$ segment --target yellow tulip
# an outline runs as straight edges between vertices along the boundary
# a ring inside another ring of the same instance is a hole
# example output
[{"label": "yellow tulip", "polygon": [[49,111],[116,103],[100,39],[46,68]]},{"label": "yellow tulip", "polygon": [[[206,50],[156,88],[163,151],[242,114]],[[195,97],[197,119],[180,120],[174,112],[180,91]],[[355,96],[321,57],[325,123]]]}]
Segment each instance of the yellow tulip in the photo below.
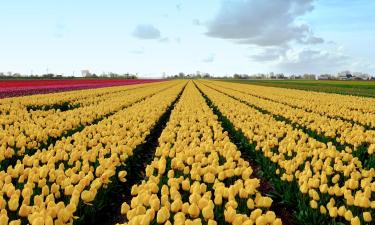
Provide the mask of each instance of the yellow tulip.
[{"label": "yellow tulip", "polygon": [[208,220],[207,225],[217,225],[217,222],[213,220],[209,219],[211,220]]},{"label": "yellow tulip", "polygon": [[267,223],[267,222],[266,218],[262,215],[258,217],[255,222],[256,224],[257,225],[266,225]]},{"label": "yellow tulip", "polygon": [[322,205],[320,207],[320,213],[322,214],[326,214],[327,212],[326,208]]},{"label": "yellow tulip", "polygon": [[166,222],[169,219],[170,215],[169,210],[165,207],[163,207],[158,211],[157,216],[157,223],[161,224]]},{"label": "yellow tulip", "polygon": [[365,222],[371,222],[372,221],[372,217],[370,212],[363,212],[363,217]]},{"label": "yellow tulip", "polygon": [[211,173],[206,173],[203,178],[204,182],[211,184],[213,183],[215,179],[215,175],[214,175]]},{"label": "yellow tulip", "polygon": [[347,209],[344,215],[344,216],[347,221],[351,221],[353,219],[353,215],[351,211],[351,210],[348,209],[348,211]]},{"label": "yellow tulip", "polygon": [[171,211],[175,213],[181,210],[183,202],[182,203],[181,199],[176,199],[171,205]]},{"label": "yellow tulip", "polygon": [[94,199],[96,194],[96,190],[88,190],[90,191],[84,190],[81,194],[81,199],[86,203],[92,202]]},{"label": "yellow tulip", "polygon": [[269,224],[273,223],[276,219],[276,214],[272,211],[267,211],[265,215],[266,220],[268,224]]},{"label": "yellow tulip", "polygon": [[209,206],[207,206],[203,208],[202,213],[203,217],[206,221],[209,220],[213,220],[214,218],[214,214],[213,209]]},{"label": "yellow tulip", "polygon": [[147,215],[142,215],[141,218],[142,218],[140,222],[140,225],[149,225],[151,220],[149,216],[150,215],[145,214]]},{"label": "yellow tulip", "polygon": [[267,197],[259,197],[261,198],[256,198],[255,201],[256,201],[256,205],[257,207],[268,208],[270,207],[273,201],[271,198]]},{"label": "yellow tulip", "polygon": [[232,223],[235,218],[236,214],[236,211],[232,208],[230,207],[226,209],[225,208],[224,213],[225,221],[229,223]]},{"label": "yellow tulip", "polygon": [[189,215],[193,218],[197,218],[199,216],[200,212],[199,207],[195,204],[197,203],[192,203],[189,207],[188,211]]},{"label": "yellow tulip", "polygon": [[310,207],[314,209],[317,209],[318,205],[318,204],[315,200],[311,200],[310,203]]},{"label": "yellow tulip", "polygon": [[11,211],[16,211],[18,209],[19,205],[19,201],[18,197],[12,197],[8,203],[8,206]]},{"label": "yellow tulip", "polygon": [[121,214],[123,215],[127,214],[128,210],[129,212],[130,207],[125,201],[121,206]]},{"label": "yellow tulip", "polygon": [[118,177],[121,182],[126,182],[125,176],[126,178],[127,172],[125,171],[121,171],[118,173]]},{"label": "yellow tulip", "polygon": [[36,218],[32,220],[31,225],[44,225],[44,218],[42,217],[36,217]]},{"label": "yellow tulip", "polygon": [[262,212],[262,210],[260,209],[256,209],[252,211],[250,215],[250,219],[254,221],[260,216],[261,216]]},{"label": "yellow tulip", "polygon": [[352,225],[360,225],[361,224],[359,218],[357,217],[353,217],[355,218],[352,218],[350,222],[351,224]]},{"label": "yellow tulip", "polygon": [[189,180],[185,179],[186,180],[182,181],[181,186],[182,184],[182,189],[185,191],[189,191],[190,189],[190,184]]},{"label": "yellow tulip", "polygon": [[9,222],[9,225],[21,225],[21,221],[19,218],[18,220],[14,220]]},{"label": "yellow tulip", "polygon": [[222,195],[220,194],[216,194],[218,195],[215,195],[214,201],[215,205],[221,205],[222,203]]},{"label": "yellow tulip", "polygon": [[254,223],[254,221],[250,219],[247,219],[244,223],[243,221],[243,225],[253,225]]},{"label": "yellow tulip", "polygon": [[19,210],[18,215],[22,217],[27,217],[29,215],[30,211],[30,207],[26,205],[22,204]]},{"label": "yellow tulip", "polygon": [[330,217],[334,218],[337,217],[338,213],[338,211],[336,207],[333,207],[329,209],[329,213]]},{"label": "yellow tulip", "polygon": [[8,224],[9,219],[7,215],[3,214],[1,214],[0,217],[0,224],[4,224],[4,225]]}]

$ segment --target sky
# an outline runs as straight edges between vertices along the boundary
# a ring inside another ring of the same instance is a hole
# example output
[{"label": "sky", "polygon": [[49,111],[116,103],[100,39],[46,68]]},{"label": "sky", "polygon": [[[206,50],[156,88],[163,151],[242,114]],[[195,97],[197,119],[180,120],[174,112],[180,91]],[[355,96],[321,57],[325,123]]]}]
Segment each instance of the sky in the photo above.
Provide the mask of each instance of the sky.
[{"label": "sky", "polygon": [[136,73],[144,77],[158,77],[183,72],[187,73],[206,72],[217,76],[230,75],[237,73],[255,74],[272,72],[290,74],[313,73],[317,74],[334,73],[345,70],[364,72],[375,75],[375,1],[371,0],[206,0],[140,0],[136,1],[124,0],[1,0],[0,5],[0,72],[18,72],[24,74],[36,74],[51,73],[80,76],[83,69],[98,74],[111,72],[120,73]]}]

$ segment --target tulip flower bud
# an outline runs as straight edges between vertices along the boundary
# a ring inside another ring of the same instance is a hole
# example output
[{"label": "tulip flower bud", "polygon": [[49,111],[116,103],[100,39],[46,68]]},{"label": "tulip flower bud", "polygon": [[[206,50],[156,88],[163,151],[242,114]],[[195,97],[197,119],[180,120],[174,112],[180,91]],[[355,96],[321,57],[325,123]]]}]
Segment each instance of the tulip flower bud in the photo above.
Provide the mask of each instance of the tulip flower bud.
[{"label": "tulip flower bud", "polygon": [[193,218],[197,218],[199,216],[200,212],[199,207],[195,204],[197,203],[192,203],[189,207],[188,211],[191,217]]},{"label": "tulip flower bud", "polygon": [[9,225],[21,225],[21,221],[19,218],[18,220],[14,220],[10,222],[9,221]]},{"label": "tulip flower bud", "polygon": [[127,172],[125,171],[120,171],[118,175],[119,180],[122,182],[126,182],[125,176],[126,178]]},{"label": "tulip flower bud", "polygon": [[206,221],[210,219],[214,220],[214,214],[213,209],[209,206],[207,206],[203,208],[202,213],[203,217]]},{"label": "tulip flower bud", "polygon": [[169,210],[165,207],[163,207],[158,211],[157,216],[157,223],[161,224],[166,222],[169,219],[170,215]]},{"label": "tulip flower bud", "polygon": [[351,222],[351,225],[360,225],[361,223],[360,224],[360,220],[357,216],[353,218],[352,218],[350,222]]},{"label": "tulip flower bud", "polygon": [[130,207],[125,201],[121,206],[121,214],[123,215],[127,214],[128,210],[129,212]]},{"label": "tulip flower bud", "polygon": [[371,222],[372,221],[372,217],[370,212],[363,212],[363,217],[365,222]]}]

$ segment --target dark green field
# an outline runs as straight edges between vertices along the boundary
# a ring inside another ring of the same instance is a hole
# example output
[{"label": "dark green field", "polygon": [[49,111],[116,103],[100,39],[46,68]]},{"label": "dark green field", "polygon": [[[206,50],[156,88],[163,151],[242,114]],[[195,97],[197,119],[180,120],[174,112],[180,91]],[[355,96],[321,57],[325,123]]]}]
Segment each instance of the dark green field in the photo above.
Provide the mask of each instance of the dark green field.
[{"label": "dark green field", "polygon": [[324,92],[351,95],[370,97],[375,97],[375,81],[342,81],[308,80],[237,80],[233,79],[231,80],[227,80],[228,82],[232,82],[257,85],[296,89],[312,91]]}]

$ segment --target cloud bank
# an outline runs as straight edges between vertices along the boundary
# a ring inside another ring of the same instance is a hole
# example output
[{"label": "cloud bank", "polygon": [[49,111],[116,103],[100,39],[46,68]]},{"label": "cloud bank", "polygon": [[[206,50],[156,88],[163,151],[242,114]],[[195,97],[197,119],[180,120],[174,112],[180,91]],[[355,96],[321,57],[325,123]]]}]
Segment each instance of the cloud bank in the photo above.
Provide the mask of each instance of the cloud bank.
[{"label": "cloud bank", "polygon": [[315,37],[310,27],[306,24],[300,23],[297,21],[299,17],[313,10],[313,0],[236,0],[234,1],[224,1],[219,11],[212,21],[207,26],[208,30],[206,35],[217,38],[230,39],[242,44],[252,44],[260,46],[275,46],[284,45],[293,42],[304,44],[315,44],[324,42],[323,38]]},{"label": "cloud bank", "polygon": [[350,57],[339,52],[321,50],[308,48],[297,51],[291,50],[286,53],[284,57],[282,57],[277,66],[284,71],[292,71],[298,73],[319,73],[320,71],[325,72],[334,72],[346,68],[352,61]]}]

